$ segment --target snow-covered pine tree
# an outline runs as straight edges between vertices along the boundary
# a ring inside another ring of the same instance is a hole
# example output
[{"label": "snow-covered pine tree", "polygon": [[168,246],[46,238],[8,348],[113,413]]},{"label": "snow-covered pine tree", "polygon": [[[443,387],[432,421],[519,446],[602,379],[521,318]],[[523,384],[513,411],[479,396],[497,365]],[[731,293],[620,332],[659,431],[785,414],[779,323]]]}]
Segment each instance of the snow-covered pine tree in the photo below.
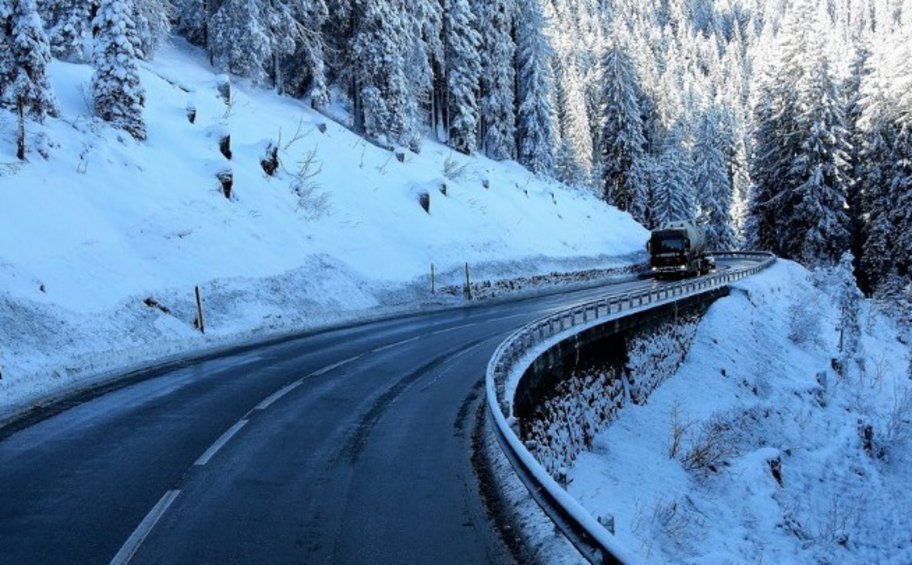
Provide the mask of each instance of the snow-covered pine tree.
[{"label": "snow-covered pine tree", "polygon": [[329,16],[328,8],[324,0],[311,0],[292,4],[292,14],[299,26],[300,31],[294,54],[286,59],[284,75],[284,90],[298,96],[310,97],[312,107],[319,108],[329,103],[330,97],[327,82],[325,56],[326,47],[322,29]]},{"label": "snow-covered pine tree", "polygon": [[81,62],[91,58],[91,25],[92,19],[98,8],[98,0],[40,0],[38,6],[44,22],[53,55],[62,59]]},{"label": "snow-covered pine tree", "polygon": [[279,93],[284,93],[286,80],[283,74],[285,59],[294,53],[303,30],[295,16],[293,5],[297,3],[293,0],[263,0],[262,12],[263,26],[267,33],[268,41],[269,58],[267,64],[266,74],[271,79],[272,85]]},{"label": "snow-covered pine tree", "polygon": [[[12,83],[15,71],[15,63],[13,58],[11,49],[4,47],[0,52],[0,107],[6,107],[6,91]],[[12,45],[12,0],[0,0],[0,42],[5,46]]]},{"label": "snow-covered pine tree", "polygon": [[[851,249],[854,257],[860,258],[863,251],[863,239],[864,219],[862,191],[863,184],[860,180],[864,175],[866,164],[862,159],[862,151],[865,144],[865,135],[861,122],[863,112],[861,87],[868,71],[867,61],[870,56],[870,50],[866,43],[860,42],[855,45],[848,76],[842,89],[846,98],[846,126],[849,138],[849,149],[847,154],[849,178],[846,197],[850,219]],[[866,282],[862,279],[858,281],[861,288],[866,288]]]},{"label": "snow-covered pine tree", "polygon": [[835,270],[836,282],[838,286],[837,301],[839,312],[839,351],[842,361],[842,365],[845,369],[850,366],[850,361],[857,358],[859,354],[861,330],[859,319],[859,310],[862,294],[857,286],[854,275],[854,259],[851,253],[847,251],[842,256]]},{"label": "snow-covered pine tree", "polygon": [[[438,100],[434,94],[440,92],[440,87],[435,92],[434,85],[441,85],[440,74],[444,51],[442,39],[442,6],[440,0],[399,0],[399,10],[405,20],[404,35],[407,42],[404,47],[405,65],[408,70],[409,88],[416,107],[415,124],[425,122],[433,124],[435,119],[439,116]],[[419,140],[416,135],[411,144],[417,146]]]},{"label": "snow-covered pine tree", "polygon": [[397,0],[354,0],[353,5],[353,17],[355,22],[349,47],[352,64],[352,95],[354,102],[355,127],[370,137],[383,143],[410,145],[416,144],[416,130],[417,102],[413,95],[401,46],[408,43],[406,23],[401,12],[402,8]]},{"label": "snow-covered pine tree", "polygon": [[136,27],[136,33],[137,43],[134,47],[137,57],[146,60],[152,59],[158,48],[167,37],[171,29],[171,20],[174,10],[170,0],[142,0],[133,2],[133,12],[132,16]]},{"label": "snow-covered pine tree", "polygon": [[700,117],[695,134],[695,141],[693,150],[694,166],[694,190],[701,216],[706,218],[707,247],[712,250],[726,250],[735,248],[735,235],[732,226],[731,212],[732,206],[732,187],[728,172],[730,167],[725,155],[730,154],[730,133],[721,130],[722,121],[718,108],[710,107]]},{"label": "snow-covered pine tree", "polygon": [[481,73],[481,61],[479,53],[481,38],[475,28],[475,17],[468,0],[445,0],[443,16],[444,42],[444,57],[446,88],[446,115],[448,144],[455,149],[466,154],[471,154],[476,150],[478,137],[478,106],[477,99]]},{"label": "snow-covered pine tree", "polygon": [[757,104],[754,110],[753,148],[749,165],[752,184],[748,208],[748,217],[745,228],[748,248],[782,253],[782,245],[778,227],[781,218],[787,212],[784,191],[795,184],[791,167],[791,158],[799,149],[792,140],[797,101],[787,81],[787,73],[778,69],[772,73],[761,78],[758,89]]},{"label": "snow-covered pine tree", "polygon": [[835,265],[850,245],[850,223],[846,212],[846,195],[849,179],[847,172],[849,143],[845,122],[843,100],[826,54],[824,31],[830,23],[828,13],[823,8],[818,15],[816,32],[812,33],[803,61],[805,66],[797,83],[800,110],[795,117],[795,125],[801,146],[793,161],[792,170],[798,182],[789,197],[795,202],[792,214],[785,217],[781,229],[784,239],[783,251],[786,257],[797,259],[810,266],[820,264]]},{"label": "snow-covered pine tree", "polygon": [[208,41],[208,30],[209,20],[215,7],[213,0],[171,0],[174,6],[175,22],[175,29],[192,43],[206,48]]},{"label": "snow-covered pine tree", "polygon": [[581,186],[589,182],[595,156],[593,138],[597,136],[598,128],[593,128],[590,122],[589,105],[587,98],[587,90],[582,71],[573,64],[572,58],[556,62],[555,76],[558,78],[556,86],[558,123],[560,128],[560,143],[556,174],[560,180],[568,184]]},{"label": "snow-covered pine tree", "polygon": [[474,9],[482,39],[482,69],[479,105],[481,118],[480,127],[480,144],[487,156],[496,160],[512,159],[516,154],[515,139],[515,67],[514,63],[515,45],[512,34],[515,12],[514,0],[474,0]]},{"label": "snow-covered pine tree", "polygon": [[602,76],[603,87],[602,96],[603,103],[600,142],[603,198],[606,202],[631,213],[636,221],[646,221],[646,181],[644,167],[644,141],[642,115],[637,95],[638,87],[636,73],[632,61],[625,48],[616,38],[607,50],[603,61]]},{"label": "snow-covered pine tree", "polygon": [[267,22],[268,16],[259,0],[225,0],[209,19],[207,47],[213,64],[222,70],[259,81],[266,79],[274,63],[271,32]]},{"label": "snow-covered pine tree", "polygon": [[207,45],[212,62],[223,70],[259,81],[268,79],[277,90],[282,91],[284,84],[282,73],[284,58],[294,53],[302,29],[294,17],[292,8],[287,0],[225,0],[216,10],[208,22],[208,40]]},{"label": "snow-covered pine tree", "polygon": [[6,54],[0,57],[0,70],[3,74],[2,98],[0,104],[8,108],[21,110],[23,114],[42,122],[47,115],[57,116],[56,101],[47,80],[46,69],[51,59],[50,46],[46,35],[34,0],[7,0],[0,9],[0,15],[6,11],[4,41]]},{"label": "snow-covered pine tree", "polygon": [[581,187],[586,184],[587,178],[577,159],[576,153],[569,139],[566,137],[560,140],[555,158],[554,174],[556,179],[569,186]]},{"label": "snow-covered pine tree", "polygon": [[797,82],[803,67],[801,62],[806,50],[806,23],[813,14],[807,2],[801,0],[802,13],[793,10],[784,29],[780,31],[771,50],[774,54],[767,67],[761,70],[757,79],[757,95],[754,110],[753,147],[750,163],[750,176],[753,182],[749,205],[749,215],[746,228],[748,247],[771,251],[781,255],[787,255],[786,246],[790,243],[782,232],[782,225],[794,212],[793,190],[802,182],[794,172],[794,156],[802,154],[801,142],[802,137],[796,129],[799,102],[797,94]]},{"label": "snow-covered pine tree", "polygon": [[896,137],[895,101],[891,96],[889,85],[890,80],[883,51],[878,50],[866,60],[865,78],[862,82],[861,109],[862,115],[858,124],[862,131],[862,145],[859,149],[858,163],[859,167],[855,181],[858,185],[863,209],[862,242],[862,253],[859,263],[859,277],[866,291],[880,294],[881,288],[896,268],[896,254],[895,203],[891,185],[893,149]]},{"label": "snow-covered pine tree", "polygon": [[663,146],[661,155],[654,165],[651,199],[649,203],[647,227],[654,228],[673,221],[682,221],[695,217],[691,156],[683,144],[683,132],[677,127],[667,134]]},{"label": "snow-covered pine tree", "polygon": [[519,6],[516,29],[517,44],[516,57],[517,79],[517,135],[518,161],[536,173],[551,173],[554,166],[554,133],[552,127],[552,111],[550,100],[553,88],[550,73],[550,59],[553,54],[543,33],[544,24],[538,0],[524,0]]},{"label": "snow-covered pine tree", "polygon": [[103,0],[93,24],[97,32],[94,56],[95,72],[92,79],[92,86],[95,114],[102,119],[127,132],[138,140],[146,139],[146,128],[143,116],[145,93],[140,83],[134,50],[136,32],[132,17],[132,0]]}]

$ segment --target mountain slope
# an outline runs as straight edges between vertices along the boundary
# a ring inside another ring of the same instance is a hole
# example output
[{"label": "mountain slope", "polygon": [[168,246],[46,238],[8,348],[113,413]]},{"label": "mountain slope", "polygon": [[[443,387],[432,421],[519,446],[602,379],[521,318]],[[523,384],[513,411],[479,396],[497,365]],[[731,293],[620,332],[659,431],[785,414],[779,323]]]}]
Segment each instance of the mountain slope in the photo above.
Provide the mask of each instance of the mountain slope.
[{"label": "mountain slope", "polygon": [[[344,319],[441,301],[428,292],[429,265],[435,264],[439,285],[460,283],[469,262],[473,280],[509,278],[558,271],[625,266],[640,259],[647,232],[625,215],[593,197],[538,178],[516,164],[463,156],[428,140],[419,155],[405,150],[403,163],[391,152],[374,146],[296,100],[244,83],[232,83],[230,104],[218,91],[227,78],[213,72],[200,52],[177,39],[140,71],[147,98],[148,142],[140,143],[91,117],[89,87],[91,67],[55,61],[48,70],[62,117],[28,125],[28,164],[15,163],[15,118],[0,112],[0,361],[3,367],[0,409],[86,382],[102,372],[198,348],[324,324]],[[192,326],[196,313],[192,289],[201,286],[208,332],[204,339]],[[259,165],[270,143],[277,146],[281,166],[272,178]],[[233,174],[232,199],[224,197],[217,175],[229,169]],[[220,139],[231,135],[231,160],[220,153]],[[429,214],[418,204],[421,193],[429,195]],[[311,164],[302,172],[300,163],[311,156]],[[343,108],[332,108],[334,115],[345,118]]]}]

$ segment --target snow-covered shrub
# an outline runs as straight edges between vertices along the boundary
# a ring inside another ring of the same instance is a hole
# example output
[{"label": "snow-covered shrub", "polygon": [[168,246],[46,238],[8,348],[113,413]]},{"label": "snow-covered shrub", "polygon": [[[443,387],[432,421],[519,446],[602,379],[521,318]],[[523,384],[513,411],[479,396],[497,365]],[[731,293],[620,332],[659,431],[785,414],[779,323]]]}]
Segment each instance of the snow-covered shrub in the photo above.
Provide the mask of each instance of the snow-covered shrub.
[{"label": "snow-covered shrub", "polygon": [[681,457],[681,462],[684,468],[689,471],[707,471],[716,472],[722,464],[735,454],[735,437],[736,431],[733,420],[718,414],[702,425],[699,432],[692,441],[688,449]]},{"label": "snow-covered shrub", "polygon": [[818,342],[820,335],[820,310],[819,306],[815,300],[805,300],[799,299],[794,301],[789,316],[789,338],[794,342],[800,344],[808,344]]},{"label": "snow-covered shrub", "polygon": [[886,441],[891,444],[901,443],[912,438],[912,386],[908,385],[898,390],[894,391],[893,398],[893,404],[886,417],[885,428]]},{"label": "snow-covered shrub", "polygon": [[687,471],[716,472],[726,465],[730,459],[737,456],[741,453],[757,446],[760,442],[750,435],[758,430],[758,424],[764,417],[763,411],[755,407],[744,410],[735,409],[731,411],[716,413],[703,423],[692,437],[687,448],[680,457],[681,464]]},{"label": "snow-covered shrub", "polygon": [[454,181],[459,181],[465,179],[468,173],[468,163],[462,163],[450,157],[446,157],[443,164],[443,175],[448,179]]}]

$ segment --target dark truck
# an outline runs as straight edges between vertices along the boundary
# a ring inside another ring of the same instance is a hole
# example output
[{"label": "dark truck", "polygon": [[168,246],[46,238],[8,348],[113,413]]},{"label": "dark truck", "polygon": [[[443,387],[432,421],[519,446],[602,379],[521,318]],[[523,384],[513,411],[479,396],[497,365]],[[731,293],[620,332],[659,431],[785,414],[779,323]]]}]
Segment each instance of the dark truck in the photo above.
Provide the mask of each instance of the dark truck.
[{"label": "dark truck", "polygon": [[706,242],[705,231],[696,219],[669,223],[653,231],[647,245],[647,249],[650,254],[650,264],[651,272],[657,277],[664,277],[701,275],[707,273],[715,267],[715,260],[706,254]]}]

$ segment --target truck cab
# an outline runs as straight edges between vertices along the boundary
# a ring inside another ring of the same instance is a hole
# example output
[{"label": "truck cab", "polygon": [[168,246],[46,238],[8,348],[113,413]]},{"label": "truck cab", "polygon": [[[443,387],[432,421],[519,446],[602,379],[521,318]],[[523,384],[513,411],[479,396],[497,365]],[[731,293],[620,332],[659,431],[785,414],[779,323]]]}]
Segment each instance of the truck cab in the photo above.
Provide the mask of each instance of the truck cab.
[{"label": "truck cab", "polygon": [[652,273],[658,277],[665,276],[685,276],[705,274],[714,267],[714,261],[705,255],[705,238],[703,229],[693,221],[671,223],[653,231],[647,245],[647,249],[650,254],[650,268]]}]

